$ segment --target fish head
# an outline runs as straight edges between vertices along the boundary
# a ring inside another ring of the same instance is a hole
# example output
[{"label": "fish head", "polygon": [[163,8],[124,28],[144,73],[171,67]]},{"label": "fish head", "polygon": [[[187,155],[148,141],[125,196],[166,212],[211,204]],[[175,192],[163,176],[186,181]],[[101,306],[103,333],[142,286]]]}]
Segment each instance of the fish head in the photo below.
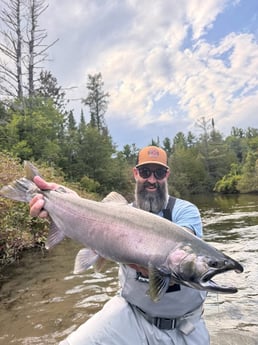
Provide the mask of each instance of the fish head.
[{"label": "fish head", "polygon": [[181,246],[169,254],[167,263],[171,272],[171,279],[180,284],[200,290],[224,293],[235,293],[238,291],[236,287],[232,286],[227,286],[219,284],[212,280],[212,278],[219,274],[233,270],[239,273],[243,272],[243,266],[235,260],[212,247],[205,248],[205,250],[195,251],[189,243],[188,245]]}]

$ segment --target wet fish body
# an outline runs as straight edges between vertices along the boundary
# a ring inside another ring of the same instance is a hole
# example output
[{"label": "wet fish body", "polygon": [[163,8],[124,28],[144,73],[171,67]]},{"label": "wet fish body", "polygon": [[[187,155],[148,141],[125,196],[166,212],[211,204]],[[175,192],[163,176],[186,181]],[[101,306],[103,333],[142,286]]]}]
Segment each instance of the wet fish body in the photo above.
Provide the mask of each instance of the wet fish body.
[{"label": "wet fish body", "polygon": [[104,260],[110,260],[125,264],[136,264],[148,268],[149,276],[149,296],[154,301],[158,301],[165,293],[170,283],[177,283],[201,290],[228,293],[236,293],[238,288],[219,285],[210,279],[216,275],[231,270],[242,273],[243,269],[241,264],[192,234],[183,228],[159,216],[131,207],[120,194],[112,192],[101,202],[85,199],[72,193],[68,193],[66,189],[61,187],[55,191],[41,190],[32,182],[33,177],[39,174],[37,170],[30,162],[25,162],[26,177],[17,180],[10,185],[3,187],[0,191],[1,196],[19,201],[29,202],[35,194],[40,193],[44,195],[45,204],[44,208],[49,214],[51,221],[50,231],[46,245],[48,249],[52,248],[66,237],[70,238],[83,244],[85,248],[79,251],[75,261],[74,273],[79,273],[93,265],[98,269],[102,267]]}]

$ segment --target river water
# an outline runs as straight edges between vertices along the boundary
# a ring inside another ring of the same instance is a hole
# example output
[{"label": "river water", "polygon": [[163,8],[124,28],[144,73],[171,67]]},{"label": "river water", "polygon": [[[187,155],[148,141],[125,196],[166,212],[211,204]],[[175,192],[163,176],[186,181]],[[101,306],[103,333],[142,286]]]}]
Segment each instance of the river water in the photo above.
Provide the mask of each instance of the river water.
[{"label": "river water", "polygon": [[[117,276],[118,266],[112,262],[108,264],[104,273],[100,274],[90,270],[81,275],[72,275],[74,259],[80,246],[69,240],[66,240],[47,253],[39,252],[26,253],[20,262],[4,269],[0,275],[0,345],[5,344],[23,345],[56,344],[102,307],[105,302],[116,293],[118,286]],[[211,345],[251,345],[258,344],[258,254],[258,195],[242,195],[240,196],[199,196],[192,200],[199,208],[201,212],[204,226],[204,239],[227,254],[238,260],[244,265],[245,271],[241,274],[229,272],[215,279],[225,284],[237,286],[239,290],[237,294],[209,294],[205,304],[204,316],[211,336]]]}]

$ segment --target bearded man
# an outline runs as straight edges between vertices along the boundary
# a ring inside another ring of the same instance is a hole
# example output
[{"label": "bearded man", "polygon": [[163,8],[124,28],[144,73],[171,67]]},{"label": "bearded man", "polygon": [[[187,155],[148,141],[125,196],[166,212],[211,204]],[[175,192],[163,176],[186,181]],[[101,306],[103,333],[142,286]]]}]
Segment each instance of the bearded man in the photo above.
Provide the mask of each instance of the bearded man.
[{"label": "bearded man", "polygon": [[[203,306],[206,296],[206,292],[197,290],[181,285],[171,283],[163,297],[157,302],[153,302],[148,295],[149,283],[147,269],[134,264],[126,265],[121,264],[119,270],[120,289],[117,295],[110,299],[101,310],[83,324],[58,345],[168,345],[210,345],[209,334],[202,317],[203,311]],[[202,237],[202,224],[199,211],[196,206],[185,200],[169,196],[167,180],[170,174],[166,152],[161,148],[154,146],[148,146],[139,151],[137,162],[133,172],[136,183],[135,190],[135,199],[132,206],[168,219],[192,232],[198,237]],[[30,215],[35,216],[46,217],[48,213],[44,209],[43,195],[36,195],[30,203]],[[42,189],[55,189],[59,187],[54,183],[48,183],[37,176],[33,181]]]}]

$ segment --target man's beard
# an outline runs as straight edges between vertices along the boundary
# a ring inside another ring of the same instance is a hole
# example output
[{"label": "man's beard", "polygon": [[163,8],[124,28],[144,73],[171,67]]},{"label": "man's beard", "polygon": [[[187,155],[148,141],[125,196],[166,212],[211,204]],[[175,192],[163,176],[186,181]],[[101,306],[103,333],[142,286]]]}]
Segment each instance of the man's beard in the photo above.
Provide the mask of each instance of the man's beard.
[{"label": "man's beard", "polygon": [[[168,198],[168,188],[167,183],[166,181],[161,184],[157,182],[154,184],[152,184],[148,182],[141,183],[138,181],[136,182],[135,193],[135,199],[137,207],[143,210],[154,213],[158,213],[166,206]],[[146,187],[150,186],[154,186],[153,185],[157,188],[156,191],[150,192],[146,190]]]}]

